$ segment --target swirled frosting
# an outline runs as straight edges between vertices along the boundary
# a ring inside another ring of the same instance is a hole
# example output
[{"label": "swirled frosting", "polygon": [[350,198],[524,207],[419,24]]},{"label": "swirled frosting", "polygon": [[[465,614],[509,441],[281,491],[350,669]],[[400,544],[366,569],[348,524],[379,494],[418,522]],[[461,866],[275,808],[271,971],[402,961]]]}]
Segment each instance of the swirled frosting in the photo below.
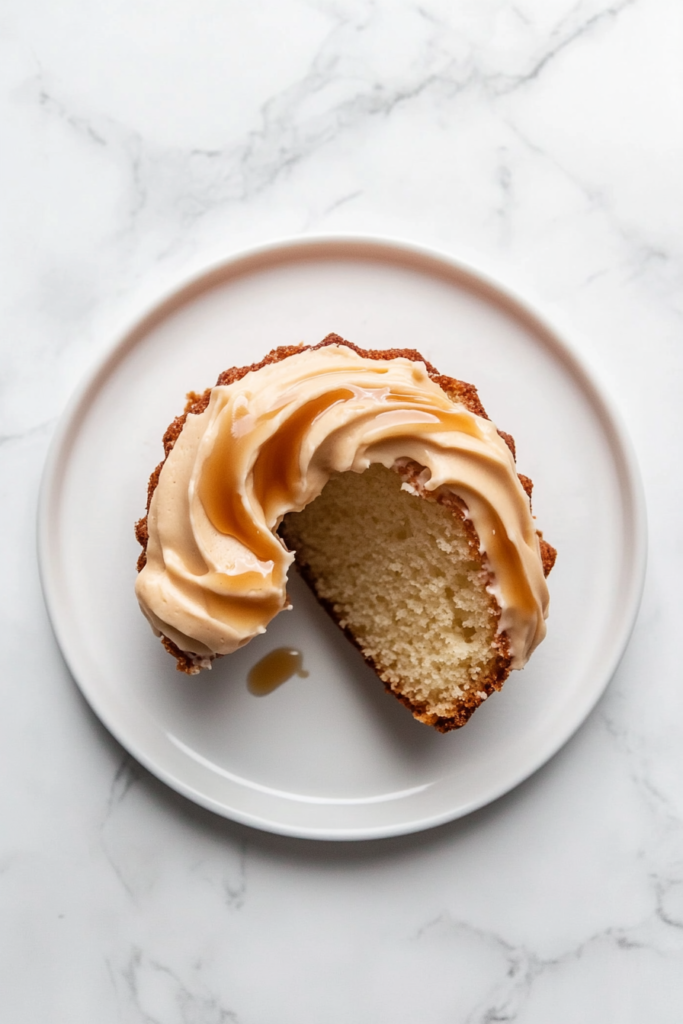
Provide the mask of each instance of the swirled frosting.
[{"label": "swirled frosting", "polygon": [[492,423],[451,399],[430,377],[424,364],[406,359],[367,359],[346,346],[336,344],[299,353],[254,371],[231,384],[213,387],[206,410],[189,416],[162,469],[148,514],[147,562],[137,578],[136,591],[141,608],[154,628],[200,660],[232,652],[263,631],[271,619],[287,606],[286,576],[293,559],[275,532],[285,513],[300,510],[317,497],[333,472],[362,471],[375,462],[391,468],[408,459],[423,465],[426,490],[449,489],[464,502],[491,576],[490,588],[501,610],[498,632],[506,632],[514,668],[521,668],[545,634],[548,594],[529,499],[518,478],[512,454]]}]

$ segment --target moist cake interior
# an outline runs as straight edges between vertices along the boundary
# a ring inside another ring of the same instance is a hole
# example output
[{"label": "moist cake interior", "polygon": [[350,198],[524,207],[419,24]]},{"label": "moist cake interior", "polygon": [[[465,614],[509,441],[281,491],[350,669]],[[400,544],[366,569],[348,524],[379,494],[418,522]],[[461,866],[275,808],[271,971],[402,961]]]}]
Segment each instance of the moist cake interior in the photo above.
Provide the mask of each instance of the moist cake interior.
[{"label": "moist cake interior", "polygon": [[[435,719],[467,719],[472,709],[507,675],[507,660],[495,645],[499,608],[486,588],[489,580],[468,524],[457,511],[431,497],[427,500],[403,488],[400,474],[377,464],[362,473],[349,472],[333,475],[318,498],[300,512],[287,514],[279,530],[288,546],[295,551],[302,573],[315,593],[387,685],[422,720],[440,726]],[[451,729],[457,722],[442,723]]]}]

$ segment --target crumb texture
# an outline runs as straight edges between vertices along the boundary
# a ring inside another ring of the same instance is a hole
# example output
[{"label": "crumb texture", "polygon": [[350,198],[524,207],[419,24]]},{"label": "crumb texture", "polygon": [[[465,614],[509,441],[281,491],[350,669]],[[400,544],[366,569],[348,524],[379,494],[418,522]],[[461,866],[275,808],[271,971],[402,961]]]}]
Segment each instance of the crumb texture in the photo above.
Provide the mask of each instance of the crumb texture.
[{"label": "crumb texture", "polygon": [[488,576],[477,549],[476,537],[454,502],[412,493],[399,473],[375,464],[363,473],[334,474],[319,497],[300,512],[287,514],[280,530],[315,593],[390,689],[421,720],[445,730],[459,726],[492,690],[499,688],[507,673],[507,659],[496,637],[499,609],[487,590]]}]

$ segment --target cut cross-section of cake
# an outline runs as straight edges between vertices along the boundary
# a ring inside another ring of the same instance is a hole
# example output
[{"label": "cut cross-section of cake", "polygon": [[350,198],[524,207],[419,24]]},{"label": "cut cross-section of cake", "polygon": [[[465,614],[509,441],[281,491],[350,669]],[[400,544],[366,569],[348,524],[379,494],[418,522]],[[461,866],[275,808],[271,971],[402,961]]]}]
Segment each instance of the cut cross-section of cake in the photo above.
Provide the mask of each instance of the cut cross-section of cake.
[{"label": "cut cross-section of cake", "polygon": [[463,725],[474,711],[505,680],[511,668],[521,668],[544,635],[549,596],[545,581],[556,554],[537,532],[531,512],[531,481],[516,474],[513,440],[491,424],[472,385],[441,375],[414,350],[363,351],[333,334],[315,348],[276,348],[259,365],[223,372],[215,387],[190,398],[185,414],[173,422],[164,438],[166,458],[150,477],[147,516],[136,525],[142,547],[136,591],[143,611],[183,671],[193,674],[262,633],[273,616],[288,605],[285,579],[293,558],[316,595],[393,694],[420,720],[443,732]]},{"label": "cut cross-section of cake", "polygon": [[392,470],[376,464],[361,474],[348,472],[332,477],[319,496],[301,512],[287,514],[280,531],[314,593],[388,687],[421,721],[445,730],[464,724],[471,713],[507,676],[511,662],[506,636],[498,634],[500,610],[490,587],[490,576],[478,547],[478,539],[453,494],[432,494],[422,486],[423,467],[410,462]]}]

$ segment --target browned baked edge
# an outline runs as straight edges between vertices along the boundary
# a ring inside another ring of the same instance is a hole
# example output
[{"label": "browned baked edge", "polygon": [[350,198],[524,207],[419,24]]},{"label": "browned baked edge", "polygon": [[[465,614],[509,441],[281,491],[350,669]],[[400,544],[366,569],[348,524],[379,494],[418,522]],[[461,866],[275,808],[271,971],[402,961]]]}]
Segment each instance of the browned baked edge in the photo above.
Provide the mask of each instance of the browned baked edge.
[{"label": "browned baked edge", "polygon": [[[249,373],[297,354],[331,345],[344,345],[364,358],[386,360],[405,358],[424,364],[430,377],[454,401],[459,402],[475,414],[488,419],[475,386],[441,374],[415,349],[365,350],[333,333],[315,346],[281,346],[272,350],[259,362],[244,367],[228,369],[219,375],[215,386],[230,385]],[[135,536],[143,549],[137,561],[137,572],[145,566],[148,540],[147,516],[162,468],[181,432],[189,414],[201,414],[208,405],[212,388],[207,388],[203,393],[189,392],[184,412],[174,419],[163,435],[164,458],[152,473],[148,483],[146,513],[135,525]],[[461,710],[451,718],[440,718],[391,689],[391,684],[383,681],[386,689],[410,710],[416,718],[442,732],[462,727],[484,699],[473,693],[463,697]],[[502,686],[510,670],[510,660],[505,633],[498,638],[500,652],[496,676],[478,683],[478,690],[488,695]],[[177,670],[190,674],[197,674],[196,662],[192,655],[179,649],[174,642],[162,634],[161,641],[167,651],[177,659]],[[474,529],[464,515],[455,496],[425,494],[426,499],[448,505],[465,524],[471,536],[471,543],[479,559],[478,542]],[[538,532],[544,573],[548,575],[556,560],[556,551]],[[516,459],[515,443],[511,435],[499,430],[500,434]],[[519,478],[531,502],[533,482],[520,474]],[[302,576],[315,592],[315,588],[306,567],[297,562]],[[338,625],[338,619],[328,602],[321,599],[321,603]],[[379,676],[383,668],[364,656],[369,664]],[[360,646],[347,628],[343,632],[355,646]]]}]

